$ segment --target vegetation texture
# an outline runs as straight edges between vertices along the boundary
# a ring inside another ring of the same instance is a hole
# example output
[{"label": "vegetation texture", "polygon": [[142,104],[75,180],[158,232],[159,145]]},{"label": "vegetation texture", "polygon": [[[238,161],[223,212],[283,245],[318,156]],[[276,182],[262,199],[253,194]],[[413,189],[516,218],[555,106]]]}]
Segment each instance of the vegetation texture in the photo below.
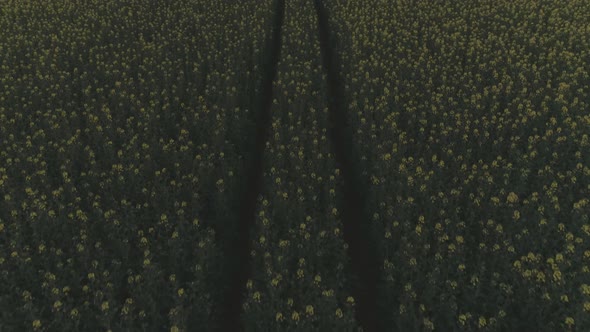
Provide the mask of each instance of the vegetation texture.
[{"label": "vegetation texture", "polygon": [[581,0],[242,0],[189,0],[167,1],[131,0],[0,0],[0,331],[590,331],[590,1]]}]

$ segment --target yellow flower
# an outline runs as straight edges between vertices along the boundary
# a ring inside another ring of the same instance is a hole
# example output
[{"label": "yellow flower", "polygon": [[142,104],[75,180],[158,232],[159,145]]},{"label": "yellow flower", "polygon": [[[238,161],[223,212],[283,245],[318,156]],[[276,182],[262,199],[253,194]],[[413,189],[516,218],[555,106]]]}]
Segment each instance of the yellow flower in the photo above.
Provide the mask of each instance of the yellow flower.
[{"label": "yellow flower", "polygon": [[486,321],[485,317],[479,317],[479,319],[478,324],[480,328],[485,327],[487,324],[487,319]]},{"label": "yellow flower", "polygon": [[349,303],[350,304],[354,304],[355,302],[354,298],[352,296],[348,296],[346,300],[348,304]]},{"label": "yellow flower", "polygon": [[467,320],[467,316],[463,314],[461,314],[458,319],[459,319],[460,324],[464,326]]},{"label": "yellow flower", "polygon": [[253,294],[253,298],[255,302],[260,302],[261,296],[262,295],[258,292],[256,292]]},{"label": "yellow flower", "polygon": [[178,292],[178,296],[182,297],[184,294],[184,290],[185,289],[181,288],[179,290],[178,288],[177,294]]},{"label": "yellow flower", "polygon": [[302,269],[298,269],[297,271],[297,275],[298,279],[300,279],[304,277],[304,271]]},{"label": "yellow flower", "polygon": [[339,308],[338,308],[335,313],[338,318],[342,318],[343,317],[343,313],[341,309]]},{"label": "yellow flower", "polygon": [[559,263],[562,262],[563,262],[564,257],[563,256],[561,253],[558,253],[555,258],[555,261]]},{"label": "yellow flower", "polygon": [[519,199],[517,195],[513,192],[510,192],[507,197],[507,201],[510,203],[517,203]]},{"label": "yellow flower", "polygon": [[170,328],[170,332],[178,332],[180,331],[178,327],[175,325]]},{"label": "yellow flower", "polygon": [[320,275],[316,275],[314,278],[314,283],[318,284],[318,283],[322,282],[320,281],[322,280]]},{"label": "yellow flower", "polygon": [[101,310],[104,311],[108,310],[109,309],[109,305],[108,301],[104,301],[101,305]]},{"label": "yellow flower", "polygon": [[306,313],[309,315],[314,315],[314,310],[313,306],[309,305],[307,305],[306,308]]},{"label": "yellow flower", "polygon": [[275,319],[278,323],[279,322],[284,320],[283,314],[279,312],[278,312],[275,317]]},{"label": "yellow flower", "polygon": [[574,325],[575,323],[574,319],[571,317],[566,317],[565,322],[566,325],[570,327]]},{"label": "yellow flower", "polygon": [[519,220],[520,218],[520,212],[517,210],[515,210],[513,214],[513,219],[515,220]]},{"label": "yellow flower", "polygon": [[292,314],[291,319],[292,317],[292,320],[296,321],[300,321],[299,320],[300,317],[298,312],[296,311],[295,310]]}]

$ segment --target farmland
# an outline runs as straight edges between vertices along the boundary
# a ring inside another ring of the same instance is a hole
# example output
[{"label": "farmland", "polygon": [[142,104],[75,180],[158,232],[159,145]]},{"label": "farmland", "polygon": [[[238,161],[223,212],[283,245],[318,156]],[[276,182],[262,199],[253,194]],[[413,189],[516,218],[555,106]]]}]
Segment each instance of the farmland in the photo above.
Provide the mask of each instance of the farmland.
[{"label": "farmland", "polygon": [[268,0],[249,1],[19,0],[0,2],[0,331],[590,331],[590,2],[579,0],[536,1]]}]

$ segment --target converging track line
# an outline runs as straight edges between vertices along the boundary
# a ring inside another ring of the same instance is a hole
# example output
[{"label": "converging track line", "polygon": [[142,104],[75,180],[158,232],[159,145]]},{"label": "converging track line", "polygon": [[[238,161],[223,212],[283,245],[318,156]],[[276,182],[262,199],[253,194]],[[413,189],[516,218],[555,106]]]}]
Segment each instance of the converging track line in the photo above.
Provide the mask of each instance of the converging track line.
[{"label": "converging track line", "polygon": [[321,51],[324,70],[327,76],[329,119],[329,135],[336,162],[341,169],[344,181],[343,196],[343,232],[344,238],[348,245],[348,251],[355,279],[352,291],[357,300],[357,307],[356,318],[365,331],[378,331],[382,330],[378,319],[377,288],[380,276],[380,262],[379,255],[369,234],[366,215],[366,195],[362,194],[366,191],[359,173],[359,160],[355,159],[353,140],[351,131],[347,129],[349,125],[347,120],[343,85],[339,75],[339,67],[338,59],[332,51],[327,14],[324,6],[320,0],[314,0],[318,17]]},{"label": "converging track line", "polygon": [[240,316],[242,310],[243,296],[247,280],[250,275],[250,240],[250,232],[255,222],[255,216],[257,205],[257,198],[261,192],[263,171],[263,155],[265,146],[269,133],[271,117],[272,93],[273,82],[276,76],[281,46],[281,31],[284,19],[285,0],[277,0],[272,35],[268,44],[268,57],[265,66],[261,93],[257,105],[259,113],[256,117],[256,132],[254,152],[247,166],[246,172],[247,178],[240,199],[239,217],[237,230],[228,244],[227,261],[225,274],[228,275],[229,284],[220,309],[217,325],[221,331],[242,331]]}]

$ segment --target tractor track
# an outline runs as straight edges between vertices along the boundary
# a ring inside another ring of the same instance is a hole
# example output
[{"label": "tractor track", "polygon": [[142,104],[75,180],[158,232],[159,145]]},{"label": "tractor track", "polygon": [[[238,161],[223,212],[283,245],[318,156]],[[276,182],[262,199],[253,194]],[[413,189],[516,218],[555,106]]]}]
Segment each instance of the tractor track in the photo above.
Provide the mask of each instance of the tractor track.
[{"label": "tractor track", "polygon": [[281,46],[281,31],[284,19],[285,0],[277,0],[275,14],[273,20],[271,37],[267,42],[267,55],[263,64],[264,68],[261,86],[261,92],[256,101],[254,111],[259,113],[254,114],[256,126],[254,145],[246,166],[246,178],[239,199],[239,211],[237,224],[234,232],[230,232],[231,238],[226,240],[226,261],[223,274],[227,277],[226,291],[217,310],[216,325],[220,331],[242,331],[240,318],[246,283],[251,274],[251,263],[250,259],[251,243],[250,233],[255,223],[257,203],[257,199],[262,190],[263,164],[263,157],[265,145],[269,135],[271,116],[273,82],[277,74],[277,69]]},{"label": "tractor track", "polygon": [[329,137],[337,165],[340,167],[344,181],[342,209],[343,235],[344,239],[348,245],[348,255],[350,259],[353,275],[352,292],[357,301],[356,319],[366,332],[383,330],[379,319],[378,300],[378,285],[381,278],[379,251],[371,237],[368,223],[369,221],[366,197],[367,189],[362,180],[360,170],[360,161],[356,156],[352,134],[347,117],[344,88],[339,73],[340,66],[338,57],[334,53],[332,49],[333,40],[330,35],[327,12],[321,0],[314,0],[318,19],[323,68],[327,76],[329,120]]}]

